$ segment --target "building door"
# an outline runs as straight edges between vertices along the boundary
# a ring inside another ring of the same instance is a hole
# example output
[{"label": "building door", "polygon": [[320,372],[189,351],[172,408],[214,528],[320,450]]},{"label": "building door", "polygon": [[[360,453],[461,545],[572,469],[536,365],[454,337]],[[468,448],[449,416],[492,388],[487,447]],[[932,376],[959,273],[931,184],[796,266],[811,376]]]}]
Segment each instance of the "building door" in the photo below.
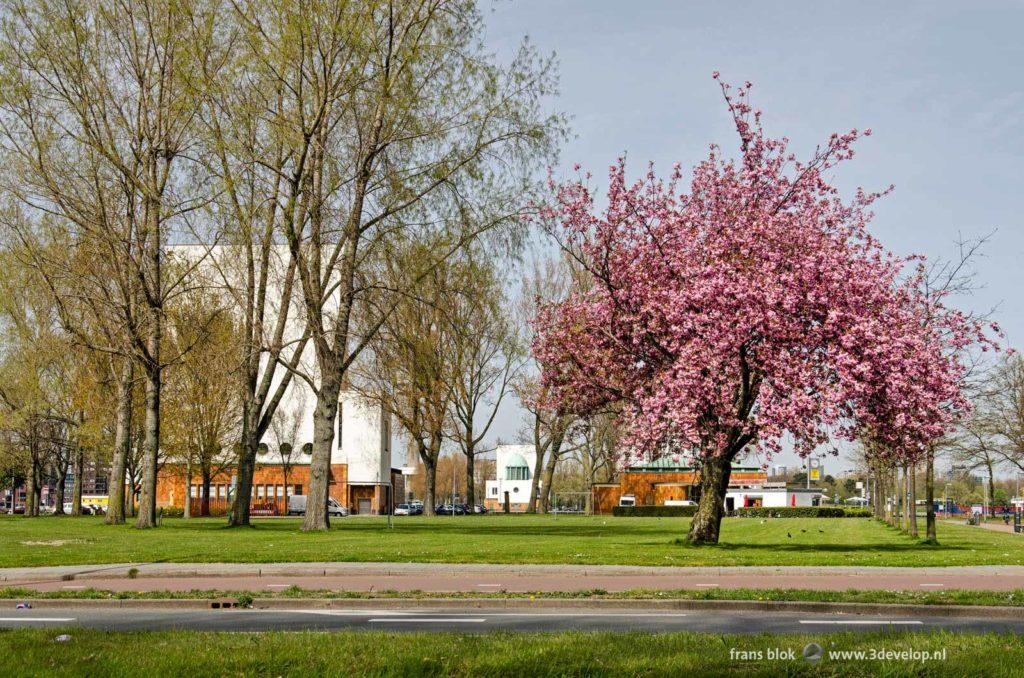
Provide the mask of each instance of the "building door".
[{"label": "building door", "polygon": [[357,506],[357,513],[361,515],[367,515],[371,513],[371,509],[372,503],[371,499],[367,498],[359,498]]}]

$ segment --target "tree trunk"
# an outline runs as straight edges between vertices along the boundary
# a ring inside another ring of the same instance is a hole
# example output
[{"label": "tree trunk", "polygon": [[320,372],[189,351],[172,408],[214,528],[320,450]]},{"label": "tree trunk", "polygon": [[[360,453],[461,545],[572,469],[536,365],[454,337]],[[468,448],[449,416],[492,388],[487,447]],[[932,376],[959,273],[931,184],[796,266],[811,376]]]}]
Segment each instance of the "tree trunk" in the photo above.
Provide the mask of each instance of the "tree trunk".
[{"label": "tree trunk", "polygon": [[59,464],[54,467],[58,477],[55,489],[56,498],[54,515],[64,515],[63,507],[66,491],[66,474],[67,468],[65,464],[63,467]]},{"label": "tree trunk", "polygon": [[201,500],[200,513],[201,518],[210,516],[210,499],[211,475],[208,465],[204,465],[201,469],[202,496]]},{"label": "tree trunk", "polygon": [[545,465],[544,474],[540,490],[541,494],[541,500],[538,507],[538,513],[545,513],[550,512],[553,487],[553,478],[555,469],[561,452],[561,448],[564,438],[564,431],[559,427],[556,432],[552,432],[552,437],[548,459]]},{"label": "tree trunk", "polygon": [[[156,494],[160,430],[160,422],[161,370],[158,364],[153,364],[147,367],[145,386],[145,410],[144,451],[142,457],[142,486],[135,528],[145,529],[156,527]],[[149,344],[151,355],[158,356],[159,329],[153,331]]]},{"label": "tree trunk", "polygon": [[74,453],[74,462],[73,466],[74,480],[72,491],[72,516],[82,516],[82,503],[84,472],[84,450],[77,444]]},{"label": "tree trunk", "polygon": [[321,387],[317,397],[313,425],[313,448],[311,458],[309,488],[305,517],[302,527],[302,531],[328,530],[330,526],[328,510],[330,469],[331,457],[341,384],[338,374],[340,371],[331,368],[329,361],[321,360]]},{"label": "tree trunk", "polygon": [[471,443],[467,444],[466,455],[466,495],[465,502],[469,508],[471,513],[476,505],[475,498],[475,451],[474,447]]},{"label": "tree trunk", "polygon": [[424,491],[425,495],[423,508],[425,516],[435,516],[436,473],[436,464],[430,459],[421,454],[424,461],[424,470],[425,474],[424,481]]},{"label": "tree trunk", "polygon": [[540,481],[544,466],[544,460],[547,449],[546,445],[541,446],[540,429],[540,418],[535,415],[534,430],[534,443],[536,455],[532,478],[531,479],[531,489],[526,511],[534,514],[537,510],[540,486]]},{"label": "tree trunk", "polygon": [[585,496],[584,507],[585,515],[593,515],[593,488],[594,478],[592,449],[588,446],[583,456],[583,470],[587,488],[587,492]]},{"label": "tree trunk", "polygon": [[288,500],[290,495],[289,486],[290,464],[282,464],[282,472],[284,488],[284,504],[282,514],[286,516],[288,515]]},{"label": "tree trunk", "polygon": [[24,516],[31,517],[38,515],[37,489],[38,484],[38,455],[36,450],[34,441],[30,441],[30,466],[26,481],[26,490],[25,507]]},{"label": "tree trunk", "polygon": [[133,366],[130,360],[125,360],[117,385],[117,405],[114,446],[111,468],[108,480],[108,505],[105,523],[110,524],[123,524],[125,520],[125,482],[127,459],[131,444],[132,392]]},{"label": "tree trunk", "polygon": [[994,471],[992,462],[987,460],[987,466],[989,474],[988,483],[988,490],[989,512],[991,516],[995,516],[994,483]]},{"label": "tree trunk", "polygon": [[933,446],[929,445],[926,458],[925,497],[927,507],[926,510],[926,542],[933,544],[937,544],[935,505],[934,450]]},{"label": "tree trunk", "polygon": [[249,526],[254,472],[260,442],[257,427],[258,412],[254,411],[255,403],[248,401],[244,407],[242,422],[241,452],[237,469],[237,476],[234,496],[229,517],[229,526]]},{"label": "tree trunk", "polygon": [[693,545],[707,544],[717,544],[719,540],[720,525],[724,512],[724,500],[731,473],[731,462],[721,457],[713,456],[704,462],[700,470],[700,495],[697,510],[692,521],[687,539]]},{"label": "tree trunk", "polygon": [[183,507],[183,518],[190,520],[191,516],[192,480],[191,457],[186,458],[185,481],[185,495]]},{"label": "tree trunk", "polygon": [[917,489],[916,478],[916,472],[917,468],[916,463],[910,466],[908,506],[909,504],[909,527],[910,535],[916,538],[919,536],[916,504],[916,493]]}]

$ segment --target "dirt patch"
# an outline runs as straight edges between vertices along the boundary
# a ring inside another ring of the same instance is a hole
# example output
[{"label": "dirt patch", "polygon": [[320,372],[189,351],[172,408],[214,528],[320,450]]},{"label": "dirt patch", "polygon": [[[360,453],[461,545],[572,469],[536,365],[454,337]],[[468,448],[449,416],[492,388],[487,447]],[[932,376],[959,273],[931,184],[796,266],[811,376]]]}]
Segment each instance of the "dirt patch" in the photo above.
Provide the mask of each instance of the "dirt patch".
[{"label": "dirt patch", "polygon": [[73,539],[61,540],[34,541],[21,541],[20,544],[27,546],[45,546],[58,547],[71,544],[82,544],[87,543],[87,540],[79,539]]}]

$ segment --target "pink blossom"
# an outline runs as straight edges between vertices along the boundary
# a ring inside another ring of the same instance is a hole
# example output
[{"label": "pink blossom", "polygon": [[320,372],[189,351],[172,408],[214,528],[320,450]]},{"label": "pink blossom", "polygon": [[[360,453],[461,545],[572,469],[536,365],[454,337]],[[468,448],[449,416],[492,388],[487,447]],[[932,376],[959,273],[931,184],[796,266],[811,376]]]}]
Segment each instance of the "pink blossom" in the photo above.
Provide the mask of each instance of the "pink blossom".
[{"label": "pink blossom", "polygon": [[965,369],[959,358],[964,346],[992,346],[981,326],[924,290],[921,258],[900,259],[884,249],[868,232],[872,203],[887,192],[859,191],[846,202],[827,178],[835,166],[852,157],[858,131],[835,134],[804,162],[787,151],[787,140],[767,138],[748,101],[749,82],[734,91],[721,85],[740,140],[740,157],[727,160],[716,146],[694,169],[686,190],[677,165],[666,182],[649,168],[642,179],[628,184],[624,158],[610,168],[606,207],[599,212],[587,187],[576,181],[555,186],[553,201],[539,210],[538,221],[549,223],[586,269],[564,301],[543,308],[535,321],[538,331],[533,346],[547,394],[561,407],[584,414],[618,403],[629,453],[733,457],[751,443],[770,456],[787,434],[802,455],[834,438],[870,438],[885,455],[912,460],[969,408],[963,393]]}]

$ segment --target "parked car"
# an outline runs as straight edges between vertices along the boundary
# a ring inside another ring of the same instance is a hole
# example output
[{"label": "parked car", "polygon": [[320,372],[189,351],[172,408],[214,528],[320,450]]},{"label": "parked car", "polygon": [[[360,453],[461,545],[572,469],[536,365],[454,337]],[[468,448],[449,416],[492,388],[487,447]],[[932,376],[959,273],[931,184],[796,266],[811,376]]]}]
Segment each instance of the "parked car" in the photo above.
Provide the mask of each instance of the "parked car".
[{"label": "parked car", "polygon": [[697,506],[697,502],[690,500],[666,500],[664,503],[665,506]]},{"label": "parked car", "polygon": [[[305,515],[307,504],[307,495],[292,495],[288,497],[287,515]],[[347,516],[349,513],[348,509],[340,504],[333,498],[329,498],[328,503],[328,513],[332,516]]]},{"label": "parked car", "polygon": [[435,515],[465,515],[465,508],[461,505],[457,505],[448,504],[435,507]]},{"label": "parked car", "polygon": [[488,513],[488,509],[482,504],[478,504],[473,507],[473,513],[478,514],[484,514]]},{"label": "parked car", "polygon": [[412,507],[408,504],[398,504],[394,510],[394,515],[398,516],[401,515],[413,515],[412,511],[413,511]]}]

